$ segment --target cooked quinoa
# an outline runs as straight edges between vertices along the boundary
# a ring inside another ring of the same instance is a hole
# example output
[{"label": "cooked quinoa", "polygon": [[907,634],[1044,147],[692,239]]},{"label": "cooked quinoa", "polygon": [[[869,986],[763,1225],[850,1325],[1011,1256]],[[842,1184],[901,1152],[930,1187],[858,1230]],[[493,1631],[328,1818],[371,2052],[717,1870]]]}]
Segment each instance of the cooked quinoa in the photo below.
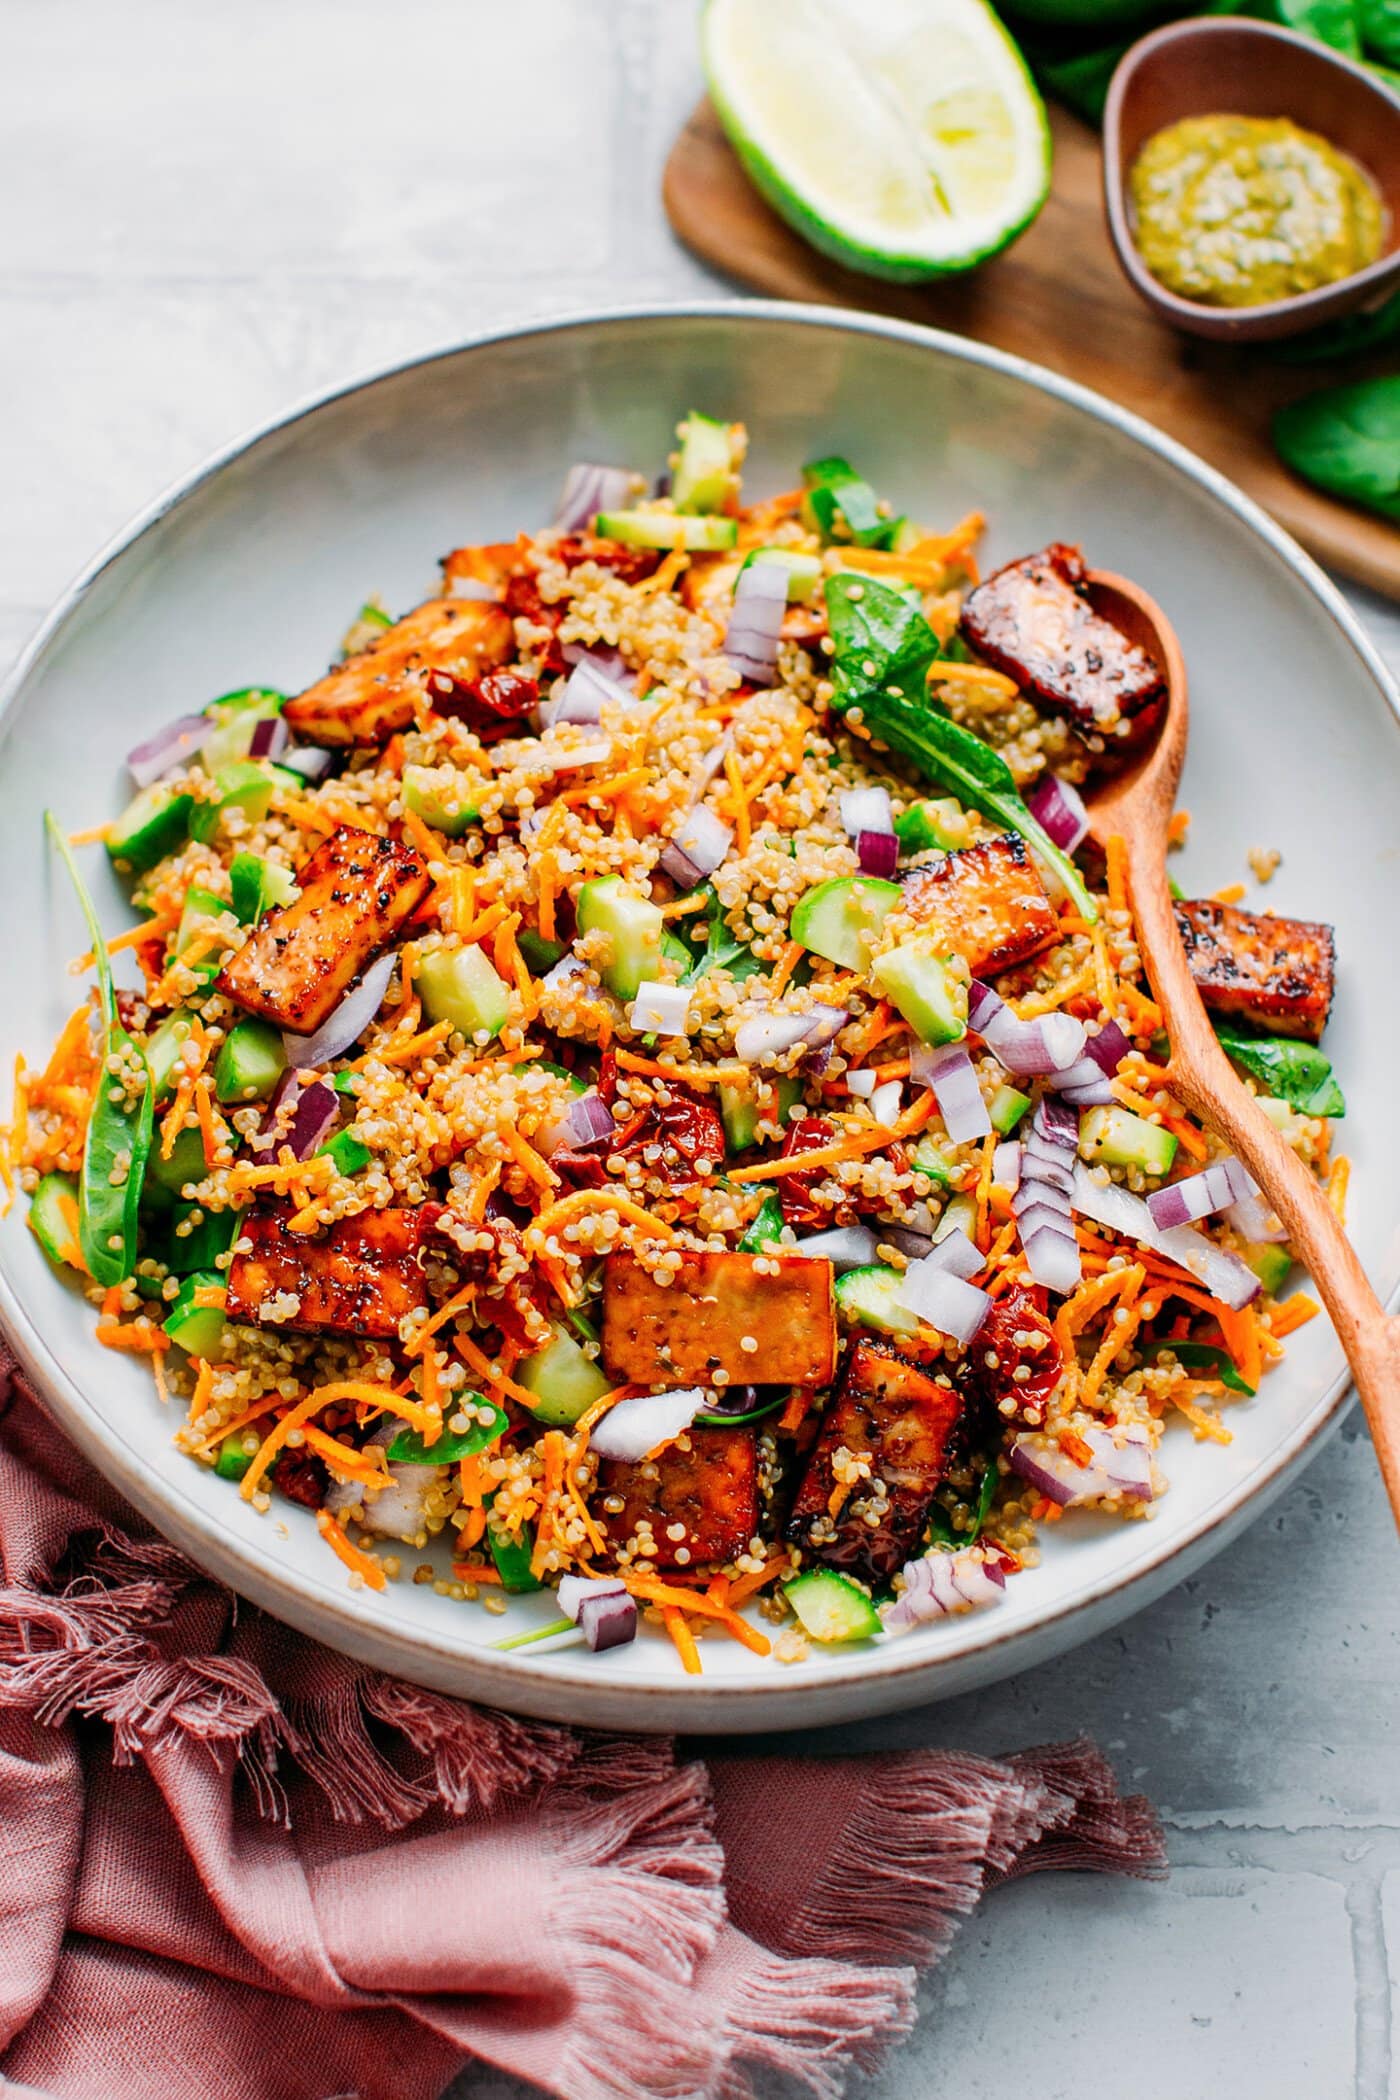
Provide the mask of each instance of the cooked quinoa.
[{"label": "cooked quinoa", "polygon": [[[1052,1521],[1148,1520],[1169,1483],[1168,1424],[1218,1442],[1313,1301],[1286,1293],[1291,1254],[1243,1171],[1171,1093],[1170,1047],[1144,975],[1117,842],[1084,838],[1078,792],[1154,723],[1153,665],[1121,642],[1105,650],[1077,550],[1053,547],[980,580],[977,514],[940,533],[896,516],[842,460],[813,462],[798,489],[746,502],[743,428],[688,418],[661,497],[621,470],[574,468],[553,526],[447,555],[437,595],[398,621],[369,599],[328,675],[297,697],[250,687],[132,753],[138,800],[99,832],[141,919],[117,940],[136,988],[110,994],[106,971],[41,1070],[21,1067],[4,1171],[30,1198],[33,1229],[96,1307],[99,1340],[145,1358],[185,1415],[174,1442],[261,1511],[297,1503],[362,1588],[410,1581],[499,1615],[504,1594],[563,1585],[556,1637],[610,1647],[648,1625],[697,1670],[703,1636],[731,1636],[780,1662],[994,1601]],[[1285,1138],[1343,1202],[1347,1167],[1328,1150],[1340,1096],[1315,1040],[1330,1001],[1330,958],[1295,1009],[1268,969],[1270,944],[1288,924],[1215,907],[1198,979]],[[969,741],[1000,760],[993,791],[952,792]],[[1068,593],[1058,658],[1035,630],[1045,591]]]}]

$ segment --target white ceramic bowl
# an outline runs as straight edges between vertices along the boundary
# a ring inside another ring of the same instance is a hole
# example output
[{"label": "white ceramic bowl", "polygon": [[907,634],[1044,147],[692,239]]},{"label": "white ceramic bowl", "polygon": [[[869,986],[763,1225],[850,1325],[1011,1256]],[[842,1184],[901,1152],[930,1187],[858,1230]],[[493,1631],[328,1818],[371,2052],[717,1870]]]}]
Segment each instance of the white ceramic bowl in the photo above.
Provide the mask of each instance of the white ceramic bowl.
[{"label": "white ceramic bowl", "polygon": [[[1351,1104],[1352,1228],[1370,1274],[1386,1296],[1400,1277],[1395,1225],[1397,980],[1385,947],[1400,903],[1392,820],[1400,801],[1398,695],[1337,594],[1287,537],[1214,472],[1107,401],[1001,353],[901,323],[751,303],[626,312],[514,331],[400,369],[314,403],[216,460],[122,535],[58,606],[7,686],[0,774],[0,887],[6,929],[0,1072],[22,1051],[40,1060],[75,997],[65,964],[87,944],[39,826],[48,802],[72,829],[102,820],[125,796],[122,754],[157,724],[221,691],[258,680],[294,689],[317,674],[364,596],[407,607],[432,586],[438,555],[461,541],[502,539],[549,516],[565,464],[583,457],[661,465],[677,418],[693,405],[749,424],[751,492],[790,487],[803,459],[841,451],[897,504],[935,527],[983,509],[990,563],[1062,538],[1147,587],[1178,625],[1193,682],[1192,743],[1183,799],[1194,815],[1182,876],[1193,892],[1245,877],[1252,844],[1283,850],[1269,906],[1335,922],[1342,961],[1329,1044]],[[1140,1608],[1198,1564],[1266,1503],[1344,1401],[1344,1363],[1325,1320],[1302,1329],[1255,1401],[1230,1407],[1231,1446],[1197,1446],[1183,1428],[1165,1442],[1171,1490],[1145,1524],[1072,1516],[1050,1533],[1042,1565],[1011,1583],[1003,1604],[864,1651],[830,1651],[787,1669],[721,1639],[705,1643],[703,1678],[684,1678],[668,1643],[652,1636],[611,1655],[490,1653],[488,1642],[552,1616],[549,1598],[515,1601],[504,1620],[401,1581],[380,1598],[352,1588],[300,1509],[259,1517],[213,1475],[176,1454],[145,1369],[98,1346],[90,1313],[45,1263],[17,1207],[0,1231],[0,1316],[42,1394],[77,1444],[164,1532],[231,1586],[321,1639],[409,1677],[525,1712],[597,1725],[723,1731],[825,1723],[933,1700],[1042,1660]],[[96,850],[85,856],[107,921],[126,924],[122,901]]]}]

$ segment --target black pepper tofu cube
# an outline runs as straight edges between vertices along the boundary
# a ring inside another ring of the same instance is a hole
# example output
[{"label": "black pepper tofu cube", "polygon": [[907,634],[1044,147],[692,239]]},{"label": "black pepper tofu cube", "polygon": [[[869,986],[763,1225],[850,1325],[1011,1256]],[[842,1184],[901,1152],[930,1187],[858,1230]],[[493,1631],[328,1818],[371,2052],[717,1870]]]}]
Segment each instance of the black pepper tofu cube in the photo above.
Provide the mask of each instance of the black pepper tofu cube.
[{"label": "black pepper tofu cube", "polygon": [[919,924],[934,929],[951,951],[964,957],[973,975],[1003,971],[1039,952],[1059,936],[1059,921],[1036,868],[1020,836],[1008,833],[947,854],[942,860],[912,874],[905,884],[902,908]]},{"label": "black pepper tofu cube", "polygon": [[1208,1010],[1238,1017],[1277,1033],[1319,1042],[1327,1021],[1335,990],[1335,950],[1333,929],[1327,924],[1260,915],[1206,899],[1177,901],[1175,912],[1193,978]]},{"label": "black pepper tofu cube", "polygon": [[693,1428],[653,1458],[639,1463],[604,1461],[589,1501],[613,1552],[628,1546],[635,1557],[653,1562],[658,1568],[680,1568],[726,1562],[747,1550],[759,1527],[759,1496],[756,1434],[750,1428]]},{"label": "black pepper tofu cube", "polygon": [[603,1298],[602,1361],[610,1379],[652,1387],[696,1383],[820,1386],[829,1383],[835,1372],[837,1340],[832,1269],[828,1261],[799,1256],[764,1259],[742,1253],[686,1253],[672,1283],[660,1284],[629,1255],[610,1255],[606,1263]]},{"label": "black pepper tofu cube", "polygon": [[283,1211],[254,1212],[243,1220],[227,1280],[226,1316],[231,1321],[297,1331],[324,1331],[384,1339],[396,1338],[404,1316],[427,1306],[429,1296],[419,1262],[420,1220],[417,1209],[387,1208],[340,1220],[319,1235],[293,1232]]},{"label": "black pepper tofu cube", "polygon": [[330,747],[379,743],[412,724],[417,710],[429,699],[433,674],[460,687],[505,662],[514,652],[514,623],[500,605],[460,598],[427,601],[385,631],[370,647],[346,660],[285,706],[284,719],[297,734],[311,742]]},{"label": "black pepper tofu cube", "polygon": [[1083,734],[1113,734],[1162,702],[1166,689],[1161,669],[1140,645],[1094,610],[1088,595],[1085,566],[1079,549],[1056,542],[995,572],[966,597],[959,620],[962,636],[981,658],[1014,679],[1044,711],[1065,716]]},{"label": "black pepper tofu cube", "polygon": [[921,1547],[930,1503],[943,1475],[947,1443],[963,1403],[957,1392],[887,1345],[861,1339],[852,1349],[844,1378],[803,1475],[785,1531],[787,1539],[817,1561],[882,1588]]},{"label": "black pepper tofu cube", "polygon": [[313,1034],[331,1014],[350,985],[391,940],[417,908],[431,884],[423,858],[400,841],[344,825],[326,838],[297,872],[300,894],[288,905],[272,910],[219,974],[217,989],[250,1011],[295,1034]]}]

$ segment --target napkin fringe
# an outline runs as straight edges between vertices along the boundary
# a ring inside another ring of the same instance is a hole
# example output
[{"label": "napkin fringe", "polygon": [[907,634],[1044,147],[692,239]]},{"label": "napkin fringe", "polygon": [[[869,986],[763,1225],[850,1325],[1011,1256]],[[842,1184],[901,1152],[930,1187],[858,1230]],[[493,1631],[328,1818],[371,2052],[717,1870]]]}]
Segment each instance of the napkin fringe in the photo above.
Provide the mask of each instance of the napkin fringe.
[{"label": "napkin fringe", "polygon": [[1010,1755],[1005,1763],[1042,1795],[1041,1827],[1006,1865],[993,1861],[986,1885],[1050,1869],[1107,1871],[1143,1879],[1164,1878],[1168,1870],[1164,1836],[1155,1811],[1143,1795],[1120,1795],[1112,1768],[1095,1743],[1083,1737]]},{"label": "napkin fringe", "polygon": [[716,2091],[715,2100],[756,2100],[749,2072],[759,2070],[801,2083],[817,2100],[841,2100],[850,2070],[872,2071],[890,2046],[908,2035],[916,2018],[915,1972],[908,1968],[775,1956],[748,1964],[731,1991],[726,2029],[732,2057]]}]

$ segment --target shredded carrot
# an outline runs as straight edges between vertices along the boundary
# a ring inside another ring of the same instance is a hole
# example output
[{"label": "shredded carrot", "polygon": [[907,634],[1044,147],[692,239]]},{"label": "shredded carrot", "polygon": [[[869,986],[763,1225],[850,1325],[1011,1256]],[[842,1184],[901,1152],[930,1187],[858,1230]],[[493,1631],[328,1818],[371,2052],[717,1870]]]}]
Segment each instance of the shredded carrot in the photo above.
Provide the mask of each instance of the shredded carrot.
[{"label": "shredded carrot", "polygon": [[202,1439],[193,1449],[195,1455],[200,1455],[265,1415],[286,1404],[281,1394],[275,1393],[266,1396],[234,1419],[218,1427]]},{"label": "shredded carrot", "polygon": [[493,1161],[483,1175],[479,1176],[473,1187],[465,1213],[465,1222],[478,1226],[484,1221],[489,1200],[499,1183],[503,1164],[499,1161]]},{"label": "shredded carrot", "polygon": [[403,735],[396,732],[385,746],[379,761],[379,770],[398,776],[402,775],[406,757],[406,747]]},{"label": "shredded carrot", "polygon": [[468,1583],[502,1586],[503,1578],[495,1567],[487,1564],[453,1561],[452,1570],[454,1576]]},{"label": "shredded carrot", "polygon": [[1258,1321],[1251,1308],[1238,1311],[1222,1306],[1217,1317],[1226,1346],[1240,1376],[1251,1387],[1257,1389],[1262,1376],[1262,1356]]},{"label": "shredded carrot", "polygon": [[794,941],[785,944],[777,965],[770,979],[769,992],[770,1003],[775,1002],[786,988],[805,951],[801,943]]},{"label": "shredded carrot", "polygon": [[212,1105],[210,1083],[207,1075],[201,1073],[194,1082],[194,1102],[203,1145],[205,1165],[212,1171],[217,1162],[221,1142]]},{"label": "shredded carrot", "polygon": [[992,1182],[994,1154],[999,1140],[996,1132],[991,1130],[983,1141],[982,1154],[975,1192],[976,1211],[975,1215],[974,1238],[977,1247],[985,1253],[990,1245],[990,1231],[988,1215],[988,1201]]},{"label": "shredded carrot", "polygon": [[1333,1163],[1326,1185],[1326,1196],[1340,1224],[1345,1224],[1346,1208],[1350,1174],[1350,1160],[1342,1155]]},{"label": "shredded carrot", "polygon": [[614,799],[626,796],[631,789],[648,784],[652,774],[648,767],[640,766],[581,786],[560,795],[558,799],[563,806],[569,808],[584,804],[593,799]]},{"label": "shredded carrot", "polygon": [[163,1352],[171,1346],[171,1339],[160,1328],[153,1325],[144,1315],[129,1325],[123,1325],[100,1318],[95,1326],[96,1339],[108,1348],[125,1353],[146,1354]]},{"label": "shredded carrot", "polygon": [[1109,908],[1116,912],[1129,910],[1126,843],[1122,836],[1115,833],[1105,842],[1106,880]]},{"label": "shredded carrot", "polygon": [[362,1579],[368,1586],[378,1591],[386,1589],[387,1579],[383,1569],[375,1558],[364,1553],[349,1540],[341,1526],[326,1509],[318,1511],[316,1519],[318,1530],[347,1568]]},{"label": "shredded carrot", "polygon": [[740,856],[748,852],[751,841],[749,807],[737,756],[732,749],[725,756],[724,771],[731,793],[731,813],[736,827],[736,842]]},{"label": "shredded carrot", "polygon": [[781,1573],[791,1568],[791,1557],[786,1551],[779,1551],[770,1558],[763,1569],[739,1576],[730,1583],[725,1601],[732,1608],[737,1608],[764,1588]]},{"label": "shredded carrot", "polygon": [[453,1031],[452,1021],[444,1020],[433,1024],[428,1028],[386,1048],[369,1053],[354,1061],[349,1069],[356,1071],[363,1069],[373,1062],[394,1066],[407,1064],[442,1043]]},{"label": "shredded carrot", "polygon": [[628,1569],[620,1572],[620,1578],[631,1593],[662,1606],[717,1620],[731,1634],[754,1652],[766,1655],[772,1651],[767,1637],[751,1627],[729,1606],[719,1604],[706,1596]]},{"label": "shredded carrot", "polygon": [[1035,1018],[1064,1006],[1073,999],[1093,991],[1095,983],[1095,965],[1092,956],[1068,978],[1059,982],[1052,990],[1032,995],[1010,1003],[1018,1017],[1024,1019]]},{"label": "shredded carrot", "polygon": [[442,862],[444,847],[443,841],[436,839],[418,814],[406,806],[401,821],[412,842],[427,863]]},{"label": "shredded carrot", "polygon": [[534,1243],[571,1219],[593,1209],[611,1208],[619,1215],[642,1227],[652,1236],[669,1239],[676,1237],[673,1228],[661,1220],[651,1216],[636,1203],[612,1187],[574,1191],[540,1213],[527,1231],[527,1238]]},{"label": "shredded carrot", "polygon": [[1240,881],[1223,886],[1212,894],[1212,901],[1224,905],[1232,905],[1240,902],[1247,894],[1246,885]]},{"label": "shredded carrot", "polygon": [[1104,1337],[1083,1377],[1079,1393],[1080,1404],[1092,1405],[1109,1365],[1130,1343],[1138,1331],[1144,1316],[1141,1304],[1135,1301],[1142,1282],[1142,1270],[1137,1269],[1137,1282],[1123,1291],[1119,1306],[1106,1323]]},{"label": "shredded carrot", "polygon": [[697,1644],[680,1608],[668,1605],[662,1607],[662,1617],[665,1628],[676,1647],[684,1669],[689,1674],[701,1674],[702,1666]]},{"label": "shredded carrot", "polygon": [[460,1356],[492,1391],[516,1400],[520,1405],[533,1409],[538,1403],[538,1395],[530,1392],[513,1382],[506,1373],[495,1368],[485,1354],[469,1336],[458,1334],[453,1345]]},{"label": "shredded carrot", "polygon": [[334,1401],[361,1401],[404,1418],[430,1445],[441,1432],[441,1420],[416,1403],[386,1387],[363,1381],[347,1380],[330,1382],[303,1395],[276,1424],[260,1446],[239,1486],[242,1499],[251,1500],[265,1472],[285,1444],[290,1433]]},{"label": "shredded carrot", "polygon": [[[173,909],[153,916],[136,927],[116,936],[104,944],[109,956],[130,949],[136,948],[145,943],[163,939],[179,925],[181,911]],[[74,966],[78,971],[93,968],[95,957],[90,951]]]},{"label": "shredded carrot", "polygon": [[1273,1336],[1277,1339],[1281,1339],[1319,1315],[1320,1307],[1307,1293],[1295,1292],[1281,1305],[1275,1308],[1270,1318],[1270,1325]]},{"label": "shredded carrot", "polygon": [[490,906],[462,930],[461,941],[464,946],[473,945],[481,941],[510,915],[507,906],[501,902]]},{"label": "shredded carrot", "polygon": [[302,1163],[290,1160],[266,1166],[256,1166],[238,1163],[228,1170],[224,1185],[225,1193],[232,1197],[240,1196],[256,1188],[283,1183],[289,1184],[318,1183],[324,1186],[334,1178],[335,1170],[334,1160],[328,1154],[317,1154]]},{"label": "shredded carrot", "polygon": [[301,1426],[306,1444],[331,1465],[352,1479],[356,1485],[381,1487],[390,1485],[391,1476],[378,1462],[375,1453],[346,1445],[308,1422]]},{"label": "shredded carrot", "polygon": [[781,1159],[764,1161],[754,1166],[730,1171],[730,1183],[743,1184],[772,1180],[794,1173],[836,1164],[861,1157],[921,1129],[931,1117],[935,1105],[932,1093],[928,1092],[889,1127],[851,1136],[839,1142]]},{"label": "shredded carrot", "polygon": [[[314,805],[298,795],[278,789],[275,799],[279,810],[292,817],[299,827],[327,834],[336,829],[338,820],[326,810]],[[410,813],[405,813],[406,824]],[[357,811],[356,822],[361,821]]]},{"label": "shredded carrot", "polygon": [[616,1055],[617,1066],[622,1070],[686,1085],[700,1086],[717,1085],[741,1085],[752,1076],[750,1067],[741,1063],[723,1064],[680,1064],[646,1058],[625,1050],[617,1050]]},{"label": "shredded carrot", "polygon": [[1134,1033],[1145,1036],[1158,1033],[1163,1025],[1160,1008],[1129,981],[1120,978],[1117,986],[1119,998],[1127,1005]]},{"label": "shredded carrot", "polygon": [[461,1546],[469,1550],[479,1543],[485,1532],[487,1519],[485,1508],[478,1504],[468,1508],[465,1519],[458,1533],[458,1539]]},{"label": "shredded carrot", "polygon": [[558,1177],[535,1149],[508,1120],[503,1120],[496,1125],[498,1135],[508,1148],[516,1162],[533,1182],[548,1196],[559,1184]]},{"label": "shredded carrot", "polygon": [[1184,845],[1191,821],[1191,813],[1184,809],[1176,809],[1170,818],[1167,830],[1167,842],[1169,847],[1178,848]]},{"label": "shredded carrot", "polygon": [[112,824],[109,822],[67,834],[69,846],[81,847],[89,844],[105,842],[112,830]]},{"label": "shredded carrot", "polygon": [[187,1423],[192,1426],[207,1408],[212,1392],[214,1374],[212,1364],[206,1359],[200,1359],[187,1417]]},{"label": "shredded carrot", "polygon": [[1181,1414],[1190,1421],[1200,1437],[1223,1444],[1232,1442],[1232,1434],[1219,1419],[1183,1396],[1178,1389],[1169,1391],[1168,1398]]}]

